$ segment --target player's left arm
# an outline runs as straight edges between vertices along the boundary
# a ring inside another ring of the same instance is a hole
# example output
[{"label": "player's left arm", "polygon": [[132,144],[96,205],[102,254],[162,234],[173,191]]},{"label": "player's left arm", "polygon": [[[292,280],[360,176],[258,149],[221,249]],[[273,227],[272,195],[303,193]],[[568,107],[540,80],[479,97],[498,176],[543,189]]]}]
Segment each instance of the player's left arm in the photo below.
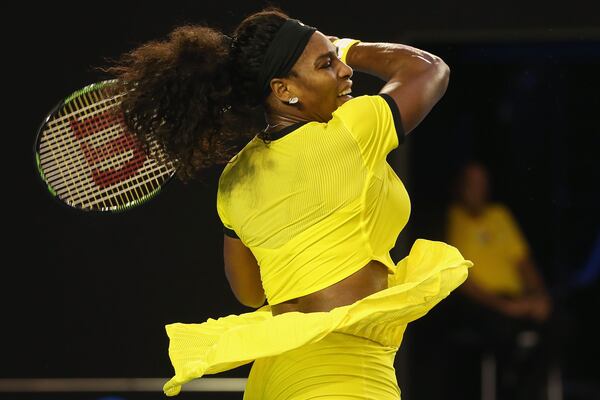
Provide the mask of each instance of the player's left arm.
[{"label": "player's left arm", "polygon": [[245,246],[240,239],[231,237],[225,234],[224,237],[224,259],[225,273],[234,294],[237,299],[244,305],[249,307],[258,308],[264,304],[266,297],[262,284],[258,262],[249,248]]}]

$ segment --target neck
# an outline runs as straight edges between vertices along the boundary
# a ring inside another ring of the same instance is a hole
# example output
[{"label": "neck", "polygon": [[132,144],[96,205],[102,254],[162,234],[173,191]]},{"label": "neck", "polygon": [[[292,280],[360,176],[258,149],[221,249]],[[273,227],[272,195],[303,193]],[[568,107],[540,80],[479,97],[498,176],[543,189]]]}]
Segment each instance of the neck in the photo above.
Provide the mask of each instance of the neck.
[{"label": "neck", "polygon": [[265,110],[264,114],[267,128],[265,132],[277,131],[296,123],[305,121],[308,122],[313,119],[303,114],[303,106],[300,104],[290,105],[274,98],[272,92],[264,104]]},{"label": "neck", "polygon": [[267,126],[263,131],[266,132],[278,131],[296,123],[306,121],[305,119],[295,116],[290,116],[272,115],[267,117],[266,116]]}]

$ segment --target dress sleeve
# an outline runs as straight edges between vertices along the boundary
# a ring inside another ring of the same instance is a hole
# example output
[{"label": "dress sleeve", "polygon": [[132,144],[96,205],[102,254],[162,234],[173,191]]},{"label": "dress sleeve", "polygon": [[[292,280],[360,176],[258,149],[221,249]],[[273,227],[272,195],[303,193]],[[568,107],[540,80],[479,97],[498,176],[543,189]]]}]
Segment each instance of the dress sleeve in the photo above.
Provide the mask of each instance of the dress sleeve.
[{"label": "dress sleeve", "polygon": [[217,212],[223,226],[223,233],[228,236],[239,239],[239,237],[234,230],[226,214],[222,196],[219,189],[217,192]]},{"label": "dress sleeve", "polygon": [[367,165],[372,168],[384,159],[390,151],[398,147],[404,140],[405,135],[401,121],[401,115],[396,103],[389,94],[379,94],[375,95],[365,95],[352,98],[339,107],[333,114],[333,118],[338,118],[350,132],[358,144]]}]

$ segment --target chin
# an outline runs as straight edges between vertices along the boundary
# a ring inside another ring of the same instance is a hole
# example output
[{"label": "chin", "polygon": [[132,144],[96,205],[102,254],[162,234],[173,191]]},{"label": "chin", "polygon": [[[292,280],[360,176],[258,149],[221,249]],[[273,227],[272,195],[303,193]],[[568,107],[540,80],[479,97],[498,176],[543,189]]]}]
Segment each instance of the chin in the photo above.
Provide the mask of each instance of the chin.
[{"label": "chin", "polygon": [[352,96],[350,95],[345,95],[347,96],[342,96],[340,97],[336,96],[336,101],[338,105],[344,104],[344,103],[352,98]]},{"label": "chin", "polygon": [[346,96],[337,97],[337,99],[342,101],[343,102],[347,101],[353,98],[353,96],[351,95],[344,95]]}]

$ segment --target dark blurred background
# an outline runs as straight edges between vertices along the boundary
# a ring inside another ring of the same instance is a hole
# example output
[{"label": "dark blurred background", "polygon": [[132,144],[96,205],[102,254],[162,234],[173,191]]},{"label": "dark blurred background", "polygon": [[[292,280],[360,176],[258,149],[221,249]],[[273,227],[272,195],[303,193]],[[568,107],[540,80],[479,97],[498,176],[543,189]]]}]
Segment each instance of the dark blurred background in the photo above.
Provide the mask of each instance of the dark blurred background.
[{"label": "dark blurred background", "polygon": [[[1,378],[75,378],[170,377],[171,373],[164,324],[175,322],[203,322],[206,318],[251,311],[235,301],[223,273],[222,232],[215,206],[216,184],[221,169],[211,170],[203,184],[170,183],[159,196],[143,207],[118,215],[87,215],[54,202],[39,180],[34,166],[32,149],[38,126],[59,99],[86,85],[106,78],[92,68],[148,40],[162,38],[174,27],[184,23],[205,23],[230,33],[245,15],[260,10],[267,2],[255,1],[199,2],[106,1],[101,3],[12,3],[6,13],[4,64],[12,71],[4,75],[11,88],[10,124],[6,164],[21,200],[9,200],[6,256],[2,286],[3,328]],[[453,71],[446,95],[400,149],[387,158],[406,185],[412,200],[412,216],[391,256],[398,262],[416,237],[443,240],[445,212],[451,198],[451,183],[463,163],[474,158],[488,165],[493,185],[492,197],[510,207],[519,222],[554,301],[557,330],[553,347],[560,373],[560,393],[563,399],[599,399],[600,391],[598,307],[600,303],[598,279],[576,279],[588,262],[599,232],[600,178],[600,9],[595,1],[573,0],[569,2],[527,1],[479,2],[474,0],[414,2],[272,2],[291,14],[327,34],[370,41],[408,43],[442,57]],[[449,312],[443,303],[409,327],[396,366],[404,399],[456,398],[442,386],[450,370],[478,389],[481,372],[447,350],[444,339]],[[1,398],[145,399],[165,397],[160,393],[0,393]],[[355,95],[376,93],[384,82],[355,72]],[[221,394],[182,394],[182,398],[241,398],[241,393]],[[247,377],[249,365],[217,376]]]}]

